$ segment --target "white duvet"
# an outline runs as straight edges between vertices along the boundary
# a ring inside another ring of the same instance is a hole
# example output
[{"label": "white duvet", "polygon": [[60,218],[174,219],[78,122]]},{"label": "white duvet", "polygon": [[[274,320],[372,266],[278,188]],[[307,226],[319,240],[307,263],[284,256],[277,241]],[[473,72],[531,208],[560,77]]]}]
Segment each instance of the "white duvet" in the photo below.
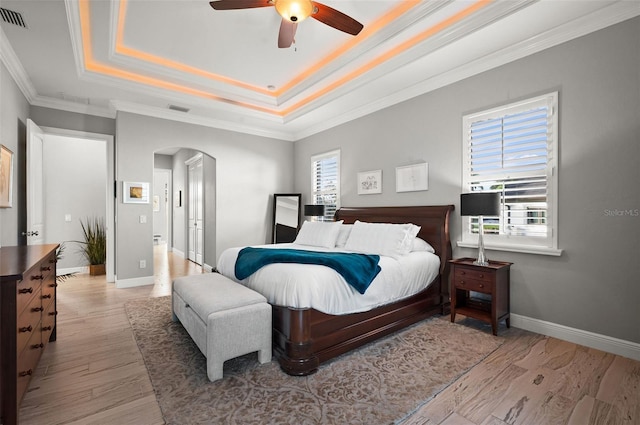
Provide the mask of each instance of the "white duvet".
[{"label": "white duvet", "polygon": [[[242,284],[264,295],[270,304],[298,308],[312,308],[328,314],[346,314],[365,311],[411,296],[425,289],[439,273],[440,260],[437,255],[424,251],[412,252],[397,259],[381,255],[379,264],[381,271],[363,295],[350,286],[340,274],[327,266],[298,264],[273,264],[265,266],[249,277],[241,281],[235,278],[235,263],[241,247],[227,249],[221,254],[217,266],[218,271],[225,276]],[[289,248],[314,251],[335,252],[350,252],[339,249],[329,249],[313,246],[292,244],[262,245],[261,248]]]}]

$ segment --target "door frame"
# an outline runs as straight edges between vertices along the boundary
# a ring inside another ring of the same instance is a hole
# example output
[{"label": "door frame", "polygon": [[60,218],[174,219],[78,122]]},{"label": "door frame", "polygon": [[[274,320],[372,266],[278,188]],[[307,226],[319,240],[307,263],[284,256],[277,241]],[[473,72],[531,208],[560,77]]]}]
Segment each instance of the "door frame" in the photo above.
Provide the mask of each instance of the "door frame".
[{"label": "door frame", "polygon": [[72,138],[98,140],[105,141],[107,161],[106,186],[106,213],[105,213],[107,228],[106,278],[107,282],[115,282],[116,278],[115,267],[115,229],[116,225],[115,200],[116,192],[115,181],[115,153],[114,136],[112,135],[75,130],[64,129],[52,127],[40,126],[45,135],[54,135]]},{"label": "door frame", "polygon": [[[185,161],[186,169],[186,192],[187,196],[186,203],[187,212],[186,217],[186,257],[195,263],[203,266],[205,257],[205,223],[204,216],[202,219],[202,244],[201,263],[197,263],[197,237],[194,243],[194,249],[196,249],[193,261],[189,257],[190,237],[189,226],[189,222],[192,211],[191,212],[192,205],[190,197],[192,183],[189,170],[191,166],[200,162],[202,167],[201,169],[204,170],[204,155],[201,151]],[[204,183],[203,179],[204,175],[204,171],[201,176],[199,202],[202,203],[203,211],[203,217],[207,212],[204,209]],[[197,213],[197,208],[195,208],[194,214]]]}]

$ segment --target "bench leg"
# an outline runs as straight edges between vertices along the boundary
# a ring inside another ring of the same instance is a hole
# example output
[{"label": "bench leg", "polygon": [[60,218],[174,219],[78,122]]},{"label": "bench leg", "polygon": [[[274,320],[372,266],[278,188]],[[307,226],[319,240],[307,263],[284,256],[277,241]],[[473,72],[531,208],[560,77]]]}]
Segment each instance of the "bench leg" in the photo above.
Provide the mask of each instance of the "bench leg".
[{"label": "bench leg", "polygon": [[259,303],[233,309],[212,313],[208,316],[207,325],[207,347],[206,352],[208,375],[210,380],[220,379],[222,375],[222,366],[225,361],[246,354],[258,351],[260,363],[266,363],[271,360],[272,350],[271,335],[272,331],[271,326],[272,319],[271,306],[266,303]]}]

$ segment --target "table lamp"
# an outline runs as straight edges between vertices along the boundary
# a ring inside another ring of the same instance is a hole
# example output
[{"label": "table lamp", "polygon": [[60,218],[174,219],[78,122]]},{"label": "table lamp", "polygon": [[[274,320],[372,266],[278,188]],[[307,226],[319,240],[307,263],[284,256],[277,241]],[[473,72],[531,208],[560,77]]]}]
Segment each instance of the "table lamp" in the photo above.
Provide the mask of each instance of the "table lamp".
[{"label": "table lamp", "polygon": [[460,202],[461,204],[461,216],[478,216],[478,255],[477,260],[472,264],[485,266],[490,264],[484,253],[483,234],[484,230],[483,225],[483,216],[494,216],[499,215],[500,209],[500,194],[496,192],[485,192],[481,193],[473,193],[461,194]]}]

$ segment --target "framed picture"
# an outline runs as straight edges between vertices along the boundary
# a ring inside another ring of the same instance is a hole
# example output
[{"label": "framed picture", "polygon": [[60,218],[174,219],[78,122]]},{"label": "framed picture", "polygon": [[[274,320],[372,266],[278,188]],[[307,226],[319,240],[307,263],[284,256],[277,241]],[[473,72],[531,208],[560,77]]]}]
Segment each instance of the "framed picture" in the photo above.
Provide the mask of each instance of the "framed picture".
[{"label": "framed picture", "polygon": [[378,194],[382,193],[382,170],[372,170],[374,171],[359,172],[357,180],[358,187],[357,192],[359,194]]},{"label": "framed picture", "polygon": [[8,208],[12,207],[12,202],[13,198],[12,194],[13,184],[13,152],[3,145],[0,145],[0,208]]},{"label": "framed picture", "polygon": [[396,192],[424,191],[428,190],[428,163],[425,163],[396,167]]},{"label": "framed picture", "polygon": [[145,204],[149,203],[149,183],[141,182],[123,182],[123,203],[132,203]]}]

